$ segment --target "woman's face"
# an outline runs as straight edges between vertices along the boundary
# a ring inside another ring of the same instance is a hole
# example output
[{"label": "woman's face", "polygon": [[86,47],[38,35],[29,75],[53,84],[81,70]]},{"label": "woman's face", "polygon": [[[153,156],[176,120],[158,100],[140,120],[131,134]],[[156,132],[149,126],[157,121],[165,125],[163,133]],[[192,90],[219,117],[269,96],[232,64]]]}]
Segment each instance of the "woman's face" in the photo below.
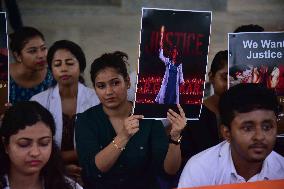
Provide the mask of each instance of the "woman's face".
[{"label": "woman's face", "polygon": [[41,122],[37,122],[37,123],[31,126],[26,126],[24,130],[19,130],[18,133],[10,136],[9,143],[5,148],[10,160],[10,172],[15,172],[27,175],[35,174],[40,173],[41,170],[45,165],[48,161],[50,157],[52,148],[52,134],[50,129],[45,123]]},{"label": "woman's face", "polygon": [[216,72],[214,76],[210,76],[210,81],[212,84],[214,89],[214,93],[218,95],[222,95],[227,89],[227,81],[228,71],[228,67],[226,64],[226,66]]},{"label": "woman's face", "polygon": [[79,63],[75,56],[68,50],[66,49],[60,49],[55,52],[53,57],[51,66],[52,68],[52,72],[55,79],[58,83],[59,85],[66,86],[70,85],[77,84],[79,80],[80,72]]},{"label": "woman's face", "polygon": [[117,72],[114,68],[109,67],[99,71],[95,79],[94,87],[98,97],[103,105],[104,107],[112,109],[119,107],[119,106],[127,101],[127,90],[130,86],[130,82],[129,77],[125,80],[122,75]]},{"label": "woman's face", "polygon": [[20,54],[14,53],[16,60],[21,63],[26,67],[29,69],[34,70],[40,70],[46,68],[47,64],[46,60],[47,52],[47,48],[42,38],[38,36],[37,36],[28,40],[21,51]]}]

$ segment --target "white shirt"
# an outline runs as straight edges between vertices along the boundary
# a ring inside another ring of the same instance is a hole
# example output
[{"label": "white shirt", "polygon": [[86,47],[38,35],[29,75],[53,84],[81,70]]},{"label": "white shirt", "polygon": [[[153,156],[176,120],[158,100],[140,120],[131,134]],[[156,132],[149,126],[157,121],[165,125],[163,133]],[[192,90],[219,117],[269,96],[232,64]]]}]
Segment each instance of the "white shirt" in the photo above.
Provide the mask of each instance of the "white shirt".
[{"label": "white shirt", "polygon": [[[246,182],[244,178],[237,174],[235,167],[232,160],[230,144],[226,140],[217,145],[199,153],[191,158],[187,163],[183,170],[179,181],[178,188],[195,187],[199,186],[229,184]],[[261,172],[255,175],[247,181],[250,182],[266,180],[283,179],[284,177],[284,157],[273,151],[266,157],[266,158],[262,166]]]},{"label": "white shirt", "polygon": [[[54,118],[56,126],[55,140],[59,147],[61,147],[62,138],[63,126],[62,111],[62,107],[61,98],[59,92],[59,88],[58,83],[56,86],[48,89],[38,94],[33,96],[30,100],[39,102],[39,103],[51,112]],[[84,86],[83,84],[79,83],[78,86],[77,104],[76,109],[76,113],[81,113],[90,108],[93,106],[98,105],[100,102],[95,92],[95,90]],[[75,143],[75,136],[74,138],[74,145]]]}]

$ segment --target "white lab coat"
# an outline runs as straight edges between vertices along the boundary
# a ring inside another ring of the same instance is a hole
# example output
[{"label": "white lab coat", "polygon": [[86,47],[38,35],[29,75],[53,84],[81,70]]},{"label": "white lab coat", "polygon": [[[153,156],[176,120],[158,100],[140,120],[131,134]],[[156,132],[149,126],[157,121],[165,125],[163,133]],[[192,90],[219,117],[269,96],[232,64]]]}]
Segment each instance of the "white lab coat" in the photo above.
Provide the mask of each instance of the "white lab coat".
[{"label": "white lab coat", "polygon": [[[33,96],[30,100],[33,101],[37,101],[51,112],[54,118],[56,126],[55,140],[59,147],[61,147],[62,138],[63,126],[62,112],[61,99],[59,92],[59,88],[58,83],[57,85],[46,90],[38,94]],[[87,87],[80,83],[78,85],[77,105],[76,114],[81,113],[93,106],[98,105],[100,102],[96,94],[95,90]],[[75,143],[75,138],[74,140],[74,145]]]}]

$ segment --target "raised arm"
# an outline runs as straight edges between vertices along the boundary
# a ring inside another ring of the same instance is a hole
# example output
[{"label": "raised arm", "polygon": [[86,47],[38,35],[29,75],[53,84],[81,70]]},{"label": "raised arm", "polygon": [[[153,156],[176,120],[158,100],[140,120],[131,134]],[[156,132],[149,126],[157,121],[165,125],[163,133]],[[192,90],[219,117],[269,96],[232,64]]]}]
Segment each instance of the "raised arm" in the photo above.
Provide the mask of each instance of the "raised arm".
[{"label": "raised arm", "polygon": [[120,131],[118,132],[116,137],[115,137],[111,143],[98,153],[95,157],[95,163],[98,169],[102,172],[106,172],[110,170],[113,166],[117,160],[127,143],[130,139],[139,129],[139,120],[143,118],[143,116],[141,115],[133,115],[124,120],[124,124]]},{"label": "raised arm", "polygon": [[169,62],[169,58],[165,57],[163,51],[163,46],[164,32],[164,26],[161,27],[161,31],[160,35],[161,33],[160,46],[159,53],[159,57],[165,64],[166,66]]},{"label": "raised arm", "polygon": [[94,129],[95,124],[99,124],[103,122],[99,122],[93,123],[94,119],[90,119],[90,116],[93,116],[93,114],[86,115],[86,112],[81,115],[79,113],[76,123],[76,145],[80,164],[85,172],[87,177],[96,179],[100,179],[101,175],[109,171],[113,167],[130,138],[139,130],[139,123],[138,119],[143,116],[136,115],[128,117],[124,122],[124,128],[120,130],[115,138],[106,146],[103,149],[99,137],[101,135],[105,133],[100,133],[101,130]]},{"label": "raised arm", "polygon": [[160,33],[161,37],[160,42],[160,49],[163,49],[163,45],[164,33],[164,26],[162,26],[161,29]]},{"label": "raised arm", "polygon": [[164,170],[169,174],[177,174],[175,173],[179,170],[181,163],[181,152],[180,147],[181,133],[184,128],[186,124],[186,119],[185,114],[181,106],[178,103],[178,107],[180,114],[177,113],[170,109],[167,114],[167,118],[170,122],[171,124],[170,137],[173,142],[174,140],[176,144],[172,143],[170,143],[166,157],[164,161]]}]

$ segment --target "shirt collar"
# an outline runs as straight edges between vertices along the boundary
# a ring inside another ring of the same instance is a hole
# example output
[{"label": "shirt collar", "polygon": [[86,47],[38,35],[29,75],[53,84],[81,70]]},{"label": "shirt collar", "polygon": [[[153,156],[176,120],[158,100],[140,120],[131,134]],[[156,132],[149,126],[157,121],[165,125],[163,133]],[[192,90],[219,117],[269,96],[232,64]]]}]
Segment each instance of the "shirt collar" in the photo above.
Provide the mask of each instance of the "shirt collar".
[{"label": "shirt collar", "polygon": [[230,169],[230,173],[231,175],[236,177],[237,179],[239,175],[237,173],[232,159],[231,150],[231,145],[229,145],[228,152],[229,153],[228,156],[229,163]]},{"label": "shirt collar", "polygon": [[[248,181],[255,181],[266,180],[270,180],[269,175],[268,162],[268,158],[266,158],[263,163],[261,171],[249,179]],[[239,177],[243,178],[242,176],[238,175],[238,172],[237,174],[232,158],[231,151],[231,147],[230,144],[228,148],[229,156],[229,162],[230,170],[230,174],[236,178],[241,178]]]}]

